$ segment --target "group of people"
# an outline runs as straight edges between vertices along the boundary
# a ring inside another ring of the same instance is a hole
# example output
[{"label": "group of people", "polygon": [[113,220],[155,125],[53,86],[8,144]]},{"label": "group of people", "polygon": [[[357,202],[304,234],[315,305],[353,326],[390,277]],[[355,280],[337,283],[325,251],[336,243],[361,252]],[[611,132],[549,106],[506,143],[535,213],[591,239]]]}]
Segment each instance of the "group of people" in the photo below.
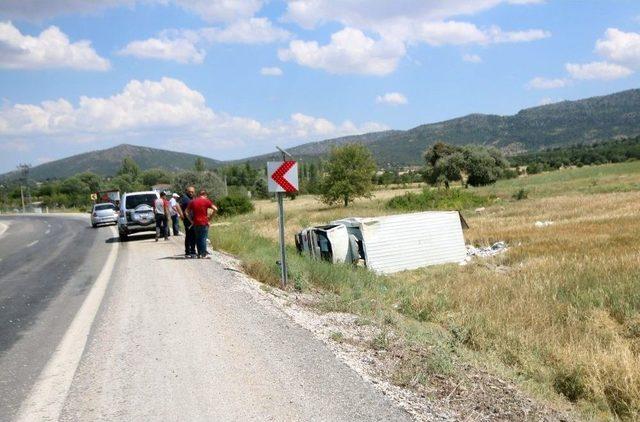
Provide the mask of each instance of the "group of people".
[{"label": "group of people", "polygon": [[168,201],[166,192],[161,192],[159,198],[154,201],[154,209],[156,225],[156,242],[161,236],[168,240],[169,234],[169,222],[170,220],[174,236],[179,236],[179,221],[182,220],[185,230],[185,258],[208,258],[207,244],[209,224],[217,209],[216,205],[209,199],[206,190],[201,189],[196,197],[195,187],[191,186],[185,190],[185,194],[181,197],[175,192]]}]

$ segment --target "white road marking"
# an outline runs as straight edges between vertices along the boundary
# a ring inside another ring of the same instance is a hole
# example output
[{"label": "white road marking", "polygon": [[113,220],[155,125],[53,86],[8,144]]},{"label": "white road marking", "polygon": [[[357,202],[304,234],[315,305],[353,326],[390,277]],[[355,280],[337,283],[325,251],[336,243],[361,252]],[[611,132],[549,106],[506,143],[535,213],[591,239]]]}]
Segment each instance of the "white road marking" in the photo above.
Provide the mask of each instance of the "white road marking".
[{"label": "white road marking", "polygon": [[25,246],[28,248],[31,247],[37,244],[38,242],[39,244],[39,240],[34,240],[36,241],[31,242]]},{"label": "white road marking", "polygon": [[[72,382],[87,342],[91,327],[104,296],[111,277],[117,256],[119,243],[112,243],[106,262],[91,289],[55,351],[44,368],[26,400],[23,403],[15,419],[18,422],[45,421],[58,421]],[[114,236],[118,233],[111,226],[111,231]]]},{"label": "white road marking", "polygon": [[1,236],[5,233],[8,228],[8,225],[6,224],[0,223],[0,236]]},{"label": "white road marking", "polygon": [[51,230],[49,229],[48,228],[45,232],[46,235],[50,234]]}]

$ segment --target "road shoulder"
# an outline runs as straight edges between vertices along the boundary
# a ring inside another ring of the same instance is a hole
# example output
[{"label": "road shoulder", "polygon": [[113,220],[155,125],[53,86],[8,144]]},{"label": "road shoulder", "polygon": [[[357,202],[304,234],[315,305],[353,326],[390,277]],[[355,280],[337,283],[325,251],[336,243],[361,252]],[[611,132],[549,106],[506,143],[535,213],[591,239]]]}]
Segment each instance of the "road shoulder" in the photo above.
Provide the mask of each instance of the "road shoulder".
[{"label": "road shoulder", "polygon": [[337,421],[411,420],[409,414],[397,406],[384,394],[335,357],[330,349],[282,312],[248,290],[245,281],[237,278],[217,260],[185,260],[180,255],[182,237],[166,242],[145,238],[124,243],[108,295],[93,330],[62,413],[62,420],[327,420]]}]

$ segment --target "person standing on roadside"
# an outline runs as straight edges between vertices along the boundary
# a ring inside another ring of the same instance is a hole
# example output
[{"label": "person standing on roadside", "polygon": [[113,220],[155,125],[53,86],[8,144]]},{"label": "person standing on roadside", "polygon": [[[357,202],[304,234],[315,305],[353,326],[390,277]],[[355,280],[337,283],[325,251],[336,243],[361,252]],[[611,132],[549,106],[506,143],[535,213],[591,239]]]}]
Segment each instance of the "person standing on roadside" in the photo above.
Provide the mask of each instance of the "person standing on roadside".
[{"label": "person standing on roadside", "polygon": [[179,223],[180,215],[182,211],[179,206],[177,200],[180,196],[174,192],[169,202],[169,208],[172,225],[173,233],[174,237],[179,235]]},{"label": "person standing on roadside", "polygon": [[[187,211],[190,215],[190,219],[194,225],[196,237],[196,243],[198,258],[207,258],[207,247],[206,242],[208,237],[209,223],[217,209],[215,205],[208,197],[206,190],[201,189],[198,197],[190,202],[187,208]],[[211,214],[208,212],[211,210]]]},{"label": "person standing on roadside", "polygon": [[185,193],[181,199],[180,203],[181,213],[185,230],[185,256],[188,258],[196,258],[196,241],[195,228],[192,221],[189,218],[187,211],[189,203],[195,198],[195,187],[190,186],[186,188]]},{"label": "person standing on roadside", "polygon": [[155,238],[156,242],[158,241],[160,236],[161,236],[168,240],[168,221],[170,213],[169,208],[169,203],[166,199],[166,194],[164,191],[160,193],[160,197],[154,201],[154,208],[156,227],[156,234]]}]

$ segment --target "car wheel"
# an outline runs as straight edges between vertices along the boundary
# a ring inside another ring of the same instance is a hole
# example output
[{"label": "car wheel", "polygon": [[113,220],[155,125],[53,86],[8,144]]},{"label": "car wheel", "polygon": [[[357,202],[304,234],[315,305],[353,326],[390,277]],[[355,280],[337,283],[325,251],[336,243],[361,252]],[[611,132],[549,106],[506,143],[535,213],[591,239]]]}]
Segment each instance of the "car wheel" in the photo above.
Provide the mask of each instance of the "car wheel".
[{"label": "car wheel", "polygon": [[128,235],[123,233],[120,233],[119,236],[120,241],[122,242],[126,242],[128,239]]},{"label": "car wheel", "polygon": [[98,225],[94,223],[92,225],[93,228],[97,228]]}]

